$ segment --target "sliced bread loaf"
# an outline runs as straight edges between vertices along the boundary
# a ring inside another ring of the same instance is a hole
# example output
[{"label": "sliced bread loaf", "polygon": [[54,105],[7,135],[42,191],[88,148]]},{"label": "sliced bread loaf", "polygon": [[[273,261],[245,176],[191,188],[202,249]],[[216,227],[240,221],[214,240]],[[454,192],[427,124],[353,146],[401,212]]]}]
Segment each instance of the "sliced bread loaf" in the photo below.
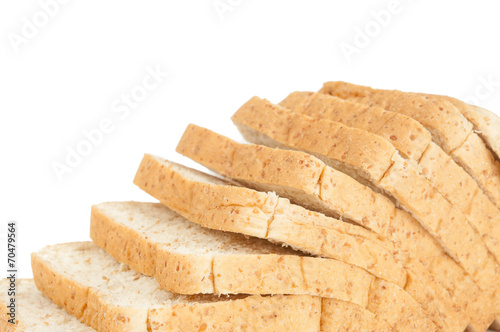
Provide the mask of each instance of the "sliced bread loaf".
[{"label": "sliced bread loaf", "polygon": [[38,289],[55,303],[83,322],[99,331],[138,331],[218,331],[237,330],[260,331],[288,331],[297,329],[303,331],[320,331],[321,298],[307,296],[237,296],[223,297],[207,295],[184,296],[161,290],[153,278],[142,275],[119,263],[95,244],[87,242],[54,245],[47,247],[32,255],[32,265],[34,277]]},{"label": "sliced bread loaf", "polygon": [[493,155],[476,133],[474,133],[472,124],[467,120],[453,104],[446,100],[433,98],[412,93],[407,93],[395,90],[383,90],[366,87],[343,82],[327,82],[319,92],[373,106],[379,106],[389,111],[403,114],[413,118],[423,124],[431,133],[434,141],[474,178],[479,185],[493,202],[500,208],[500,164],[495,159]]},{"label": "sliced bread loaf", "polygon": [[329,120],[317,120],[272,104],[267,101],[254,97],[239,109],[233,117],[234,122],[247,140],[274,147],[286,147],[305,151],[317,156],[329,165],[342,171],[388,195],[401,207],[408,210],[420,223],[443,247],[450,255],[462,265],[484,291],[489,291],[491,298],[494,302],[496,314],[500,317],[500,283],[497,263],[482,241],[481,237],[468,223],[464,216],[445,199],[424,177],[419,175],[416,167],[410,162],[403,159],[388,141],[378,136],[359,129],[347,127]]},{"label": "sliced bread loaf", "polygon": [[[135,177],[134,183],[172,209],[188,219],[205,227],[248,234],[248,224],[256,225],[252,218],[258,217],[261,224],[265,225],[268,239],[280,238],[280,234],[293,234],[292,238],[301,243],[305,241],[318,245],[333,247],[336,242],[325,242],[324,235],[314,235],[318,229],[324,229],[320,234],[327,231],[332,219],[290,204],[288,200],[280,198],[273,200],[274,194],[264,193],[245,188],[227,185],[221,180],[179,165],[146,154]],[[374,277],[371,287],[366,290],[367,300],[365,308],[384,319],[398,331],[408,331],[414,329],[426,329],[435,330],[435,326],[425,314],[419,304],[401,288],[396,285]],[[311,267],[304,267],[304,271],[317,269],[316,278],[323,281],[333,277],[331,271],[327,271],[322,275],[321,268],[314,267],[315,263],[312,259],[306,261]],[[375,235],[359,227],[351,226],[350,233]],[[346,274],[346,278],[350,280],[349,272],[354,266],[339,261],[338,263],[351,267],[341,271]],[[370,245],[365,248],[376,256],[380,248],[375,249]],[[302,225],[311,226],[314,232],[309,232]],[[362,271],[371,276],[364,270],[356,268],[358,273]],[[365,242],[363,237],[358,237],[360,242]],[[350,250],[346,245],[342,250]],[[312,247],[308,244],[305,248]],[[281,243],[286,242],[279,239]]]},{"label": "sliced bread loaf", "polygon": [[402,114],[386,111],[379,107],[372,107],[323,94],[307,92],[295,92],[288,96],[280,105],[291,110],[314,118],[334,121],[348,126],[365,130],[385,138],[407,159],[411,159],[418,163],[422,172],[430,182],[448,201],[459,209],[481,236],[491,253],[495,256],[496,260],[500,263],[500,210],[487,196],[470,175],[436,144],[432,142],[430,133],[417,121]]},{"label": "sliced bread loaf", "polygon": [[[468,322],[466,311],[472,319],[471,325],[478,331],[485,331],[493,318],[482,315],[489,302],[477,303],[477,312],[472,306],[468,306],[468,302],[477,302],[479,292],[473,281],[465,275],[465,271],[448,256],[434,239],[407,213],[396,208],[392,202],[382,195],[374,192],[348,176],[327,166],[317,158],[302,152],[269,148],[265,146],[241,144],[207,129],[189,124],[177,147],[178,152],[214,171],[233,180],[255,189],[263,191],[273,191],[297,204],[301,204],[309,208],[368,228],[379,234],[386,236],[395,242],[395,250],[409,254],[409,261],[404,261],[405,268],[414,273],[413,281],[405,285],[405,290],[419,302],[438,327],[452,331],[464,330]],[[453,300],[428,275],[428,271],[422,268],[416,259],[425,263],[435,275],[436,279],[448,289],[453,296]],[[449,273],[443,273],[443,270],[455,274],[457,278],[450,278]],[[401,255],[395,254],[398,259],[405,260]],[[429,261],[430,256],[439,258]],[[419,248],[420,242],[425,247]],[[420,236],[428,239],[421,240]],[[466,278],[467,282],[460,282]]]},{"label": "sliced bread loaf", "polygon": [[387,239],[365,229],[308,210],[297,205],[292,204],[286,199],[280,198],[273,193],[260,192],[250,189],[231,185],[225,181],[151,155],[145,155],[134,180],[135,184],[189,220],[205,227],[263,238],[289,246],[297,250],[316,255],[336,259],[359,267],[366,270],[375,276],[394,283],[401,287],[405,285],[407,276],[404,268],[386,248],[389,244]]},{"label": "sliced bread loaf", "polygon": [[9,279],[2,279],[0,282],[0,288],[2,291],[0,299],[0,331],[13,332],[65,332],[69,331],[76,332],[91,332],[95,330],[79,322],[78,320],[56,305],[36,289],[35,282],[31,279],[17,279],[15,283],[15,302],[16,306],[15,317],[15,325],[9,322],[12,318],[6,314],[10,311],[6,308],[10,303],[10,299],[8,295],[8,289],[11,287]]}]

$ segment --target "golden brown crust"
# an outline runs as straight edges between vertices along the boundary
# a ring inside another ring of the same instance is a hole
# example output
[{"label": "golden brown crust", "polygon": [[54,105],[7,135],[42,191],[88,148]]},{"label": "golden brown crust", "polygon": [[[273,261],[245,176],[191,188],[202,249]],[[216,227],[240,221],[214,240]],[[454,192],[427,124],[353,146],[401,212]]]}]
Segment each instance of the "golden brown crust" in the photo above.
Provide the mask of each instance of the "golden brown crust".
[{"label": "golden brown crust", "polygon": [[472,126],[458,110],[449,102],[442,100],[430,100],[424,96],[420,96],[416,94],[406,93],[396,90],[389,90],[373,89],[368,87],[356,85],[344,82],[326,82],[319,92],[373,106],[378,106],[392,112],[400,113],[415,119],[426,127],[431,133],[434,139],[448,153],[461,145],[472,131]]},{"label": "golden brown crust", "polygon": [[279,104],[293,111],[299,113],[318,119],[326,119],[340,123],[350,127],[362,129],[376,134],[390,141],[394,146],[404,157],[418,160],[425,150],[427,145],[431,142],[431,135],[420,123],[413,119],[401,114],[386,111],[382,108],[378,107],[370,107],[363,104],[353,102],[325,94],[309,92],[293,92]]},{"label": "golden brown crust", "polygon": [[472,105],[470,105],[455,98],[447,96],[434,95],[428,94],[420,94],[436,100],[443,99],[451,103],[473,124],[475,132],[479,135],[488,147],[496,155],[496,159],[500,161],[500,119],[497,115],[490,111],[480,107]]},{"label": "golden brown crust", "polygon": [[462,145],[456,149],[452,151],[452,155],[459,165],[463,167],[476,181],[495,204],[496,206],[500,208],[500,163],[494,159],[493,155],[486,147],[478,135],[473,132]]},{"label": "golden brown crust", "polygon": [[422,123],[431,133],[435,142],[471,175],[492,201],[500,208],[500,165],[491,152],[477,134],[473,132],[472,124],[467,120],[453,103],[446,99],[412,93],[407,93],[395,90],[382,90],[341,82],[327,82],[319,92],[369,105],[376,105],[390,111],[404,114]]},{"label": "golden brown crust", "polygon": [[[234,123],[243,123],[247,126],[268,135],[272,134],[274,140],[285,145],[294,146],[299,144],[302,146],[301,150],[318,155],[335,155],[342,161],[377,180],[383,176],[392,163],[390,158],[396,151],[391,143],[363,130],[352,128],[333,122],[313,119],[304,115],[294,114],[287,110],[257,97],[253,97],[238,110],[232,117]],[[351,139],[356,136],[356,140]],[[266,125],[262,124],[265,120]]]}]

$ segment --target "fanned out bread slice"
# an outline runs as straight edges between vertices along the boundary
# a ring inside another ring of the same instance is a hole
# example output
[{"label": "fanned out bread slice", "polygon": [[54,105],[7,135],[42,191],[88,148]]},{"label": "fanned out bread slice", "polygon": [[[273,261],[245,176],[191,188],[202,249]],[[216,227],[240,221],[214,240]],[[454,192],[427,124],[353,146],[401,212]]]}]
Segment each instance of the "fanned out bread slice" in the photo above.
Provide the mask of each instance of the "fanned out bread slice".
[{"label": "fanned out bread slice", "polygon": [[496,161],[493,155],[478,135],[474,133],[472,124],[467,120],[453,104],[446,100],[433,98],[412,93],[407,93],[396,90],[387,90],[375,89],[343,82],[326,82],[319,92],[373,106],[379,106],[389,111],[400,113],[413,118],[425,126],[431,133],[434,141],[474,178],[479,185],[493,202],[500,208],[500,163]]},{"label": "fanned out bread slice", "polygon": [[430,182],[448,201],[459,209],[481,236],[491,253],[495,256],[496,260],[500,263],[500,210],[486,195],[470,175],[436,144],[432,142],[430,133],[419,122],[402,114],[386,111],[379,107],[372,107],[323,94],[308,92],[294,92],[279,104],[291,110],[314,118],[334,121],[348,126],[365,130],[385,138],[407,159],[411,159],[418,163],[423,173]]},{"label": "fanned out bread slice", "polygon": [[32,267],[35,281],[38,289],[56,304],[64,308],[67,312],[98,331],[122,332],[127,331],[220,331],[237,330],[260,331],[320,331],[321,299],[305,295],[290,296],[282,295],[261,297],[257,295],[221,297],[208,295],[198,295],[188,296],[176,294],[160,289],[154,279],[140,274],[121,264],[92,242],[80,242],[49,246],[32,255]]},{"label": "fanned out bread slice", "polygon": [[390,142],[378,136],[359,129],[347,127],[338,123],[326,120],[317,120],[272,104],[265,100],[254,97],[237,111],[232,118],[243,136],[249,141],[275,147],[284,147],[301,150],[317,156],[327,164],[344,172],[394,199],[398,205],[410,212],[420,223],[473,278],[482,290],[488,291],[495,307],[495,313],[500,319],[500,274],[498,265],[478,234],[469,224],[463,215],[454,207],[422,176],[418,174],[417,167],[410,161],[405,161],[397,152]]},{"label": "fanned out bread slice", "polygon": [[494,152],[497,160],[500,160],[500,117],[488,110],[478,106],[470,105],[458,99],[452,97],[446,96],[427,94],[421,94],[433,100],[439,101],[440,100],[446,100],[455,106],[462,114],[466,119],[472,123],[474,130],[483,140],[490,150]]},{"label": "fanned out bread slice", "polygon": [[[389,238],[396,243],[393,249],[409,254],[409,261],[397,254],[411,274],[411,281],[403,288],[421,304],[425,311],[440,330],[463,331],[468,324],[468,315],[472,318],[471,326],[477,331],[485,331],[493,317],[483,317],[489,302],[475,304],[478,310],[467,305],[467,301],[478,302],[478,289],[460,266],[448,256],[431,236],[407,213],[397,209],[392,202],[382,195],[374,192],[348,176],[329,167],[313,156],[297,151],[274,149],[264,146],[241,144],[207,129],[190,124],[182,136],[176,150],[180,153],[216,172],[248,187],[263,191],[273,191],[297,204],[301,204],[311,209],[361,225]],[[448,288],[454,299],[432,279],[418,261],[413,258],[420,259],[428,265],[430,271],[434,271],[437,280]],[[421,241],[425,249],[418,248],[419,244],[412,241]],[[426,236],[428,240],[420,240],[420,236]],[[429,260],[433,255],[437,259]],[[467,278],[467,282],[459,281]],[[450,273],[456,276],[450,278]]]},{"label": "fanned out bread slice", "polygon": [[248,238],[240,234],[217,231],[202,227],[187,220],[160,203],[118,202],[110,202],[97,205],[92,208],[91,238],[116,259],[141,273],[155,277],[162,288],[176,293],[187,294],[209,293],[218,294],[292,294],[311,295],[334,298],[355,303],[365,308],[368,301],[368,291],[374,278],[363,270],[336,260],[298,255],[295,251],[275,245],[262,239]]},{"label": "fanned out bread slice", "polygon": [[137,173],[134,183],[169,207],[189,220],[204,227],[243,234],[269,240],[289,246],[297,250],[315,255],[336,259],[359,267],[380,278],[396,284],[403,288],[406,283],[407,273],[403,267],[386,247],[390,244],[387,239],[360,227],[345,223],[290,203],[287,199],[280,198],[273,193],[260,192],[247,188],[235,186],[225,181],[151,155],[145,155]]},{"label": "fanned out bread slice", "polygon": [[[320,229],[319,235],[329,230],[328,225],[339,221],[290,204],[288,200],[279,198],[274,194],[259,192],[246,188],[229,185],[223,181],[208,175],[146,154],[137,172],[134,183],[164,204],[189,220],[205,227],[247,234],[251,233],[262,234],[268,239],[280,238],[281,234],[294,234],[289,238],[325,246],[335,246],[330,242],[325,242],[324,238],[330,237],[313,235]],[[435,330],[435,326],[417,302],[401,288],[394,284],[375,277],[359,267],[339,261],[335,264],[346,266],[341,273],[345,273],[345,278],[350,279],[351,269],[374,278],[372,284],[365,292],[367,300],[364,308],[384,319],[398,331]],[[363,233],[374,236],[371,232],[351,225],[351,233],[356,230],[358,242],[364,242],[368,239],[359,236]],[[330,277],[335,278],[330,271],[322,276],[320,270],[316,277],[320,280],[326,280]],[[371,245],[364,248],[376,255]],[[314,232],[309,232],[304,226],[309,226]],[[343,246],[342,251],[351,249],[347,246]],[[254,230],[263,228],[264,232]],[[352,247],[357,246],[355,240]]]},{"label": "fanned out bread slice", "polygon": [[0,288],[2,291],[0,299],[0,331],[13,332],[69,332],[91,332],[95,330],[79,322],[78,320],[56,305],[36,289],[35,282],[31,279],[17,279],[15,283],[16,317],[16,325],[9,323],[11,317],[6,315],[8,314],[7,306],[10,302],[7,291],[10,286],[10,282],[7,278],[0,281]]}]

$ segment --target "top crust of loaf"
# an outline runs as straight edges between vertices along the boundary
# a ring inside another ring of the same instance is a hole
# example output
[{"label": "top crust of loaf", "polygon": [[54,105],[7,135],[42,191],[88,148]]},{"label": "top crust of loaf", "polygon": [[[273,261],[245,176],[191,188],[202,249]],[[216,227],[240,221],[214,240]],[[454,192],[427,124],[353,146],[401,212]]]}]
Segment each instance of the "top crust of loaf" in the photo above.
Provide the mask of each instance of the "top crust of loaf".
[{"label": "top crust of loaf", "polygon": [[[314,119],[301,114],[294,114],[284,108],[271,104],[268,100],[253,97],[246,103],[232,116],[232,120],[239,126],[240,131],[244,130],[241,125],[263,133],[269,128],[272,128],[273,143],[271,147],[280,147],[293,146],[299,144],[303,146],[302,150],[317,156],[321,159],[320,155],[336,155],[347,168],[342,171],[355,176],[358,172],[362,172],[364,176],[379,181],[385,174],[392,164],[392,156],[397,152],[390,142],[364,130],[348,127],[336,122]],[[262,124],[265,118],[266,124],[264,128]]]},{"label": "top crust of loaf", "polygon": [[421,94],[436,100],[443,99],[453,104],[474,126],[474,130],[483,140],[490,150],[494,152],[497,160],[500,160],[500,117],[488,110],[478,106],[470,105],[455,98],[447,96],[425,94]]},{"label": "top crust of loaf", "polygon": [[382,137],[390,141],[405,158],[417,160],[418,161],[431,141],[431,135],[419,122],[411,118],[401,114],[387,111],[382,108],[374,106],[369,106],[325,94],[310,92],[293,92],[279,104],[282,106],[296,112],[318,119],[326,119],[338,122],[347,126],[362,129]]},{"label": "top crust of loaf", "polygon": [[462,115],[455,105],[446,99],[411,93],[407,93],[395,90],[379,90],[342,82],[327,82],[319,92],[369,105],[376,105],[390,111],[404,114],[415,119],[424,125],[431,133],[435,142],[472,176],[481,188],[496,205],[500,209],[500,164],[477,134],[473,132],[472,124]]},{"label": "top crust of loaf", "polygon": [[405,114],[415,119],[424,125],[433,135],[433,139],[448,153],[463,144],[467,138],[472,132],[472,126],[454,105],[444,100],[431,100],[423,96],[409,93],[405,93],[397,90],[388,90],[374,89],[364,86],[357,85],[344,82],[326,82],[319,92],[369,105],[377,105],[389,111]]}]

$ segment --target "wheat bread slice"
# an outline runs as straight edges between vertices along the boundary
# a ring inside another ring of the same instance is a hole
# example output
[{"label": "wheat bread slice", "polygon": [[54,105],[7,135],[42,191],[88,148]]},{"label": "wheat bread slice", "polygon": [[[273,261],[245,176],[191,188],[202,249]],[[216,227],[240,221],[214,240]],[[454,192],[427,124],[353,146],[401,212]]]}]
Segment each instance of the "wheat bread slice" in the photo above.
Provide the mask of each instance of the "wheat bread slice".
[{"label": "wheat bread slice", "polygon": [[[325,242],[323,234],[319,237],[313,235],[320,230],[320,234],[328,233],[329,225],[336,220],[290,204],[288,200],[279,198],[274,194],[255,191],[247,188],[232,186],[221,180],[208,175],[146,154],[137,172],[134,183],[164,204],[189,220],[208,228],[243,233],[248,235],[248,223],[255,231],[255,214],[260,218],[258,222],[265,227],[266,239],[275,239],[285,235],[300,242],[305,241],[311,244],[334,247],[335,243]],[[436,330],[435,326],[425,314],[419,304],[407,293],[397,285],[376,277],[363,269],[337,260],[337,265],[347,279],[357,280],[350,276],[352,270],[370,276],[373,280],[370,286],[365,292],[367,301],[363,307],[386,321],[398,331],[423,330]],[[303,271],[311,271],[318,289],[325,298],[328,294],[328,286],[329,278],[339,278],[330,271],[317,265],[313,259],[303,260]],[[364,239],[359,236],[363,233],[370,237],[375,235],[359,227],[351,226],[350,233],[357,233],[359,242]],[[372,245],[364,247],[371,253],[376,254]],[[349,246],[343,246],[342,250],[350,250]],[[311,232],[303,225],[310,226]],[[309,244],[303,247],[313,247]],[[393,308],[397,304],[397,311]],[[282,239],[276,241],[283,243]],[[357,242],[351,242],[354,246]]]},{"label": "wheat bread slice", "polygon": [[352,302],[365,307],[368,301],[368,291],[374,278],[359,268],[334,260],[303,256],[289,248],[285,248],[257,238],[247,238],[240,234],[218,231],[204,228],[185,219],[162,204],[133,202],[108,202],[94,206],[92,210],[91,231],[91,238],[116,259],[141,273],[154,277],[162,288],[176,293],[187,294],[207,293],[220,294],[302,294],[336,298],[345,301]]},{"label": "wheat bread slice", "polygon": [[419,122],[402,114],[386,111],[379,107],[372,107],[323,94],[308,92],[294,92],[279,104],[291,110],[314,118],[334,121],[348,126],[365,130],[387,139],[400,153],[404,158],[416,161],[422,172],[430,182],[448,201],[459,209],[481,236],[491,253],[495,256],[496,260],[500,263],[500,211],[482,190],[471,176],[437,145],[432,142],[430,133]]},{"label": "wheat bread slice", "polygon": [[69,331],[76,332],[91,332],[95,330],[81,323],[75,318],[59,307],[38,291],[32,279],[17,279],[14,284],[15,294],[15,302],[16,306],[15,319],[15,325],[9,322],[12,318],[8,314],[7,306],[11,303],[8,294],[8,289],[12,287],[9,279],[2,279],[0,282],[0,288],[2,292],[0,299],[0,331],[13,332],[13,331],[22,332],[65,332]]},{"label": "wheat bread slice", "polygon": [[272,193],[260,192],[250,189],[232,185],[228,182],[151,155],[145,155],[137,173],[134,183],[172,209],[191,221],[205,227],[257,237],[283,244],[310,254],[336,259],[362,268],[374,275],[403,287],[407,277],[406,271],[384,244],[388,240],[365,229],[310,211]]},{"label": "wheat bread slice", "polygon": [[270,331],[289,331],[295,329],[318,332],[321,312],[321,298],[307,296],[246,296],[242,295],[225,297],[206,295],[180,295],[160,289],[154,279],[136,272],[112,258],[101,248],[90,242],[80,242],[49,246],[32,255],[32,265],[35,282],[39,290],[57,304],[84,323],[100,331],[225,331],[229,330]]},{"label": "wheat bread slice", "polygon": [[[395,254],[402,261],[412,277],[412,282],[407,282],[404,289],[417,300],[439,328],[453,331],[464,330],[468,322],[467,315],[458,311],[463,310],[473,317],[471,325],[478,331],[485,331],[493,317],[482,317],[481,313],[488,304],[477,303],[478,312],[467,306],[468,300],[478,301],[477,288],[471,279],[459,286],[455,285],[457,279],[444,275],[441,267],[445,266],[459,276],[465,275],[463,269],[451,259],[428,233],[424,234],[431,239],[432,246],[423,241],[426,248],[423,252],[410,244],[414,236],[426,233],[410,215],[396,208],[392,202],[382,195],[374,192],[348,176],[327,166],[317,158],[302,152],[269,148],[265,146],[241,144],[207,129],[189,124],[177,147],[178,152],[216,172],[248,187],[263,191],[275,191],[278,195],[288,198],[293,202],[337,218],[361,225],[396,242],[393,250],[404,252],[403,256]],[[413,257],[418,257],[429,265],[436,273],[437,278],[451,291],[453,298],[436,283],[429,274]],[[431,256],[444,256],[440,260],[449,262],[434,267],[427,258]],[[405,261],[407,254],[411,256],[409,261]]]},{"label": "wheat bread slice", "polygon": [[455,106],[462,114],[466,119],[472,123],[474,131],[480,136],[489,149],[493,152],[496,157],[496,160],[500,160],[500,117],[488,110],[478,106],[468,104],[458,99],[449,96],[445,96],[428,94],[424,94],[420,94],[428,97],[432,100],[446,100]]},{"label": "wheat bread slice", "polygon": [[495,160],[494,156],[477,134],[473,130],[473,126],[452,103],[443,99],[437,99],[412,93],[407,93],[396,90],[383,90],[366,87],[343,82],[326,82],[319,92],[373,106],[379,106],[389,111],[403,114],[413,118],[423,124],[431,133],[434,141],[474,178],[478,184],[495,204],[500,208],[500,163]]},{"label": "wheat bread slice", "polygon": [[326,164],[342,171],[384,193],[393,199],[401,207],[409,211],[420,223],[473,278],[481,289],[490,293],[490,300],[494,302],[496,314],[500,313],[498,273],[498,266],[479,236],[467,222],[464,216],[445,199],[423,176],[419,176],[417,169],[412,163],[403,159],[388,141],[375,135],[359,129],[347,127],[331,121],[313,119],[272,104],[267,101],[254,97],[239,109],[232,118],[245,138],[249,141],[274,147],[284,147],[301,150],[312,154],[323,160]]}]

